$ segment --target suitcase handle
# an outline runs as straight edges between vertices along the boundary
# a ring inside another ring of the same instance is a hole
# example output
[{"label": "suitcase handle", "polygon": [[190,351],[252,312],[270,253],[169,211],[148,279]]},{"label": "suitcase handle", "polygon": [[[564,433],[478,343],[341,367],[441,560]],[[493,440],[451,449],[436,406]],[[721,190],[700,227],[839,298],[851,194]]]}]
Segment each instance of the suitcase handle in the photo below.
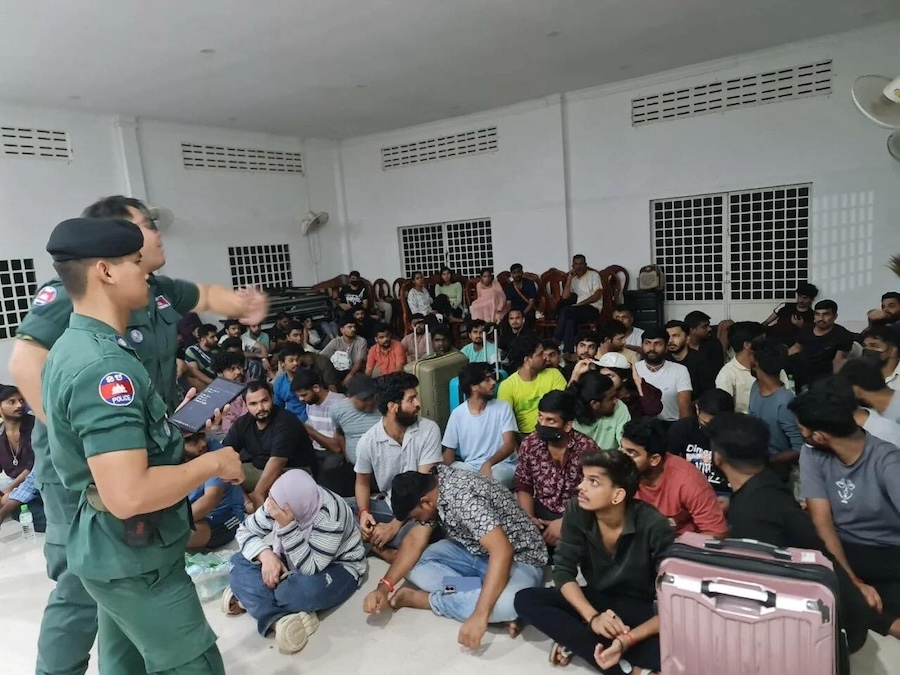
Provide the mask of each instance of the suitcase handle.
[{"label": "suitcase handle", "polygon": [[736,586],[705,580],[701,584],[701,593],[709,597],[715,597],[721,595],[740,598],[757,601],[767,608],[775,608],[777,597],[775,593],[770,591],[756,591]]},{"label": "suitcase handle", "polygon": [[713,540],[705,542],[704,548],[719,551],[726,549],[739,549],[769,554],[776,559],[789,561],[793,559],[790,552],[767,543],[751,539],[736,539],[730,538],[723,540]]}]

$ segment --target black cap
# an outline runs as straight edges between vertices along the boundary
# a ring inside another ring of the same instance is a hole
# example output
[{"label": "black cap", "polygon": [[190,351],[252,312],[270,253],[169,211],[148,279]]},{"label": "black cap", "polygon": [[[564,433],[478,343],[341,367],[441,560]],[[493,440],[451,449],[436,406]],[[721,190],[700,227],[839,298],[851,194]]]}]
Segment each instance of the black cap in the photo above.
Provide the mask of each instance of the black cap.
[{"label": "black cap", "polygon": [[140,227],[130,221],[118,219],[74,218],[59,223],[52,232],[46,247],[47,252],[51,254],[54,261],[59,262],[97,258],[117,258],[132,254],[140,250],[145,242]]},{"label": "black cap", "polygon": [[231,318],[227,318],[229,319],[225,319],[219,320],[227,330],[230,326],[236,325],[240,326],[241,322],[237,319]]},{"label": "black cap", "polygon": [[360,400],[367,400],[375,395],[375,386],[373,378],[364,374],[357,374],[352,378],[347,386],[347,396],[356,398]]}]

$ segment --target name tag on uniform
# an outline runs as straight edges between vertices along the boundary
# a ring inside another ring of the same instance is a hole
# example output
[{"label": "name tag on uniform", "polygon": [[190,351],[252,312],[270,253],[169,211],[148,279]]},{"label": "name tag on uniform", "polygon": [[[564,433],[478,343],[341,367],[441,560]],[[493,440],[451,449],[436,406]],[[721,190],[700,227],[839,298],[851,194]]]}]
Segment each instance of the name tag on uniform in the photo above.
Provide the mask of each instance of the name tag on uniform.
[{"label": "name tag on uniform", "polygon": [[155,299],[158,309],[162,310],[171,307],[171,304],[167,298],[163,295],[158,295]]}]

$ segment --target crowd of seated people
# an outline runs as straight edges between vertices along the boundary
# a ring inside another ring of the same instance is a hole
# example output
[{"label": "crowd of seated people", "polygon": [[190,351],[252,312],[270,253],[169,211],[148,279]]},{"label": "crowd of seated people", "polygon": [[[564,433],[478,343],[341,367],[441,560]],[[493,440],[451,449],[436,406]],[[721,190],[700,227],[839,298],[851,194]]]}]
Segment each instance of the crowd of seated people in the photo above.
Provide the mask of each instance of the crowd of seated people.
[{"label": "crowd of seated people", "polygon": [[[477,650],[489,624],[505,624],[513,638],[528,624],[553,639],[550,662],[563,666],[577,656],[602,672],[621,672],[617,663],[628,660],[637,674],[659,671],[659,620],[654,608],[656,568],[675,536],[687,532],[760,539],[774,544],[821,550],[837,565],[844,626],[854,650],[863,644],[867,629],[900,638],[900,360],[900,295],[887,293],[861,336],[837,325],[837,305],[808,283],[797,287],[797,301],[776,309],[764,322],[737,321],[714,333],[709,316],[698,310],[660,326],[635,327],[633,312],[624,304],[604,309],[601,278],[577,255],[561,291],[555,326],[539,323],[541,289],[515,264],[505,287],[484,269],[472,304],[449,269],[432,295],[422,274],[414,274],[407,297],[411,332],[396,335],[391,303],[372,296],[357,271],[335,291],[335,320],[278,315],[269,331],[225,319],[222,330],[198,321],[182,354],[181,387],[201,389],[217,377],[246,384],[243,394],[223,412],[219,426],[185,437],[186,460],[227,445],[240,453],[246,479],[239,487],[211,480],[190,496],[196,525],[188,549],[209,551],[236,540],[239,548],[222,608],[230,615],[250,614],[287,654],[301,650],[318,625],[316,614],[351,599],[367,570],[366,555],[376,555],[391,564],[374,591],[359,601],[367,613],[416,607],[459,622],[458,642]],[[0,468],[13,481],[2,488],[0,523],[27,503],[39,521],[40,495],[29,480],[28,419],[20,394],[0,387]],[[414,360],[439,357],[458,350],[468,359],[456,374],[463,394],[444,428],[421,415],[417,378],[407,370]],[[543,571],[552,560],[554,587],[543,588]]]}]

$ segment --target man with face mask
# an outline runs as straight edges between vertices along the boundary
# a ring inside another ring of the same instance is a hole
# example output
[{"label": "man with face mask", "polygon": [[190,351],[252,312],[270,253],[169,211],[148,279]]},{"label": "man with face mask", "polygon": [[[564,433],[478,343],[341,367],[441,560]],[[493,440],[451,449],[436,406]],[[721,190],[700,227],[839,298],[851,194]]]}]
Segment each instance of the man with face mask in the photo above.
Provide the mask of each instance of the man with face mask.
[{"label": "man with face mask", "polygon": [[542,397],[538,409],[538,422],[533,433],[524,438],[519,449],[519,457],[515,473],[514,489],[519,504],[541,531],[547,545],[553,547],[558,543],[562,524],[561,519],[568,501],[577,494],[582,475],[580,459],[583,455],[599,449],[591,438],[573,428],[576,404],[573,393],[565,391],[552,391]]},{"label": "man with face mask", "polygon": [[834,376],[819,381],[794,400],[790,407],[795,414],[806,444],[802,449],[800,461],[802,491],[816,531],[838,563],[843,567],[874,609],[889,627],[900,614],[900,512],[900,449],[860,429],[854,419],[856,404],[851,389]]},{"label": "man with face mask", "polygon": [[654,506],[669,522],[676,533],[695,532],[718,538],[727,536],[728,528],[722,507],[705,477],[687,460],[668,454],[666,435],[658,420],[645,420],[629,422],[625,427],[622,440],[622,450],[634,460],[641,475],[637,498]]},{"label": "man with face mask", "polygon": [[900,335],[886,326],[873,326],[865,331],[862,335],[864,351],[864,356],[880,366],[886,385],[895,391],[900,390]]}]

